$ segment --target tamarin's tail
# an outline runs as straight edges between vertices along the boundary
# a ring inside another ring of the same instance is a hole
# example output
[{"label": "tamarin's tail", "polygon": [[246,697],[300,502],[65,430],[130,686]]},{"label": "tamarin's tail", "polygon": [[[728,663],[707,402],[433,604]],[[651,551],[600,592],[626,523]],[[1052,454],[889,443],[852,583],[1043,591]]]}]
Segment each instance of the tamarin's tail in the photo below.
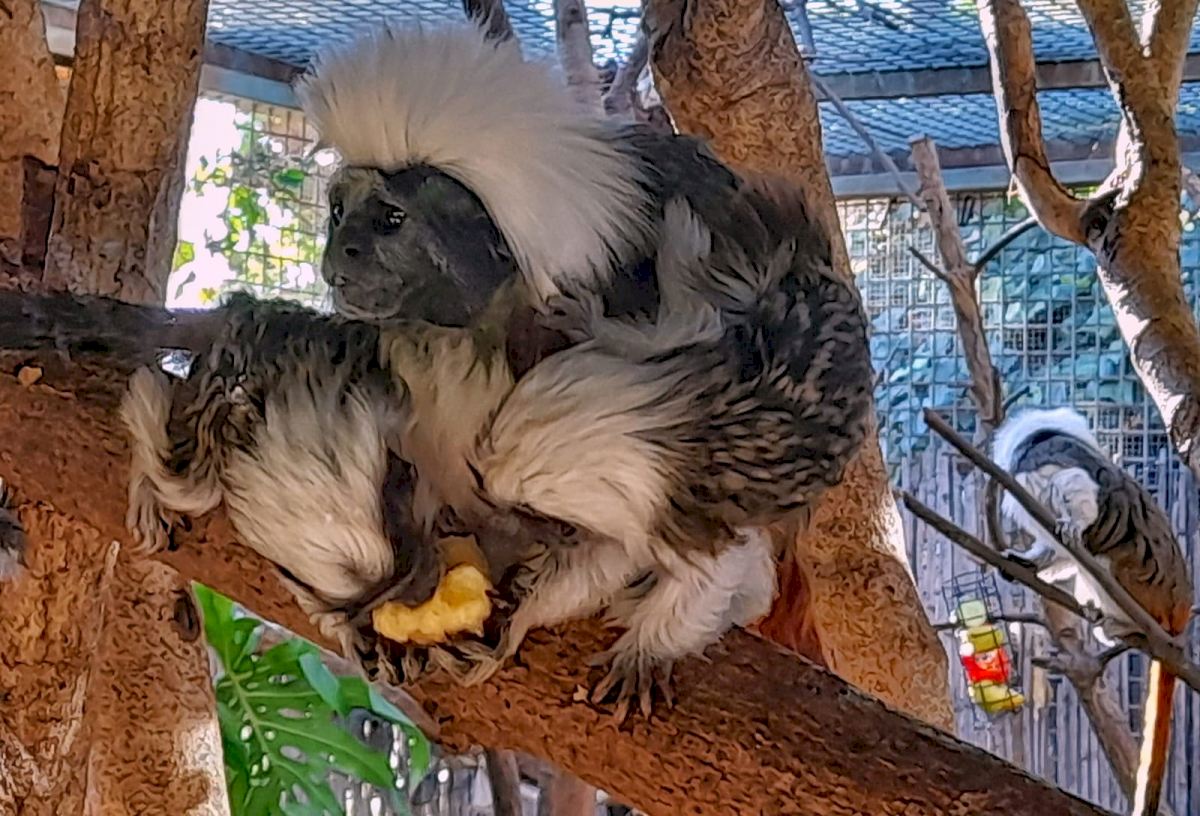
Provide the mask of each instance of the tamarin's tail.
[{"label": "tamarin's tail", "polygon": [[1150,663],[1148,690],[1144,712],[1142,745],[1137,772],[1132,816],[1157,816],[1159,809],[1168,755],[1170,749],[1173,694],[1177,678],[1159,661],[1155,660]]}]

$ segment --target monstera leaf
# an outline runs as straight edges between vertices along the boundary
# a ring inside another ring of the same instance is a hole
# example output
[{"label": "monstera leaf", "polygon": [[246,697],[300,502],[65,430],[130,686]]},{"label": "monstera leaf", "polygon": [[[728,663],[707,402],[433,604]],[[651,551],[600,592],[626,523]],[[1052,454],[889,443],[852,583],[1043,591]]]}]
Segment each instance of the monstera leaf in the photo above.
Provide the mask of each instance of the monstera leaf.
[{"label": "monstera leaf", "polygon": [[252,618],[236,616],[233,601],[199,584],[193,586],[203,614],[206,638],[221,662],[222,673],[215,686],[231,810],[235,816],[336,816],[345,812],[330,786],[330,772],[344,773],[390,793],[395,809],[407,813],[407,802],[399,793],[388,756],[363,744],[336,721],[357,709],[366,709],[399,727],[410,741],[410,788],[427,772],[430,759],[430,744],[408,718],[361,679],[335,677],[323,664],[316,646],[300,638],[290,639],[258,655],[262,623]]}]

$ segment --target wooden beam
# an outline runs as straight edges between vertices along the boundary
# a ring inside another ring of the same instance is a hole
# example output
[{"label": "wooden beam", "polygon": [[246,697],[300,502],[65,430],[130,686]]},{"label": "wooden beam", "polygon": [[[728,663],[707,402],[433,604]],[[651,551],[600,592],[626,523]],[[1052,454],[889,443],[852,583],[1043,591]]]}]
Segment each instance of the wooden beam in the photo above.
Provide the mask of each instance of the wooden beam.
[{"label": "wooden beam", "polygon": [[[1098,816],[1102,811],[1032,778],[1013,766],[885,706],[831,674],[752,635],[735,631],[701,659],[686,660],[679,668],[676,708],[656,714],[652,724],[637,719],[617,730],[608,712],[576,701],[590,680],[586,657],[605,647],[612,635],[595,622],[531,636],[516,662],[481,687],[465,689],[436,674],[410,691],[439,724],[441,742],[452,752],[480,743],[540,755],[650,814],[786,813],[825,816],[836,813],[892,813],[902,809],[929,814],[974,814]],[[74,520],[96,541],[123,540],[127,449],[114,412],[125,378],[110,362],[80,355],[69,365],[54,357],[37,359],[42,379],[22,387],[15,372],[31,359],[7,355],[0,361],[0,475],[19,490],[27,509],[33,499]],[[257,613],[320,643],[319,637],[285,592],[268,563],[236,544],[220,512],[177,534],[173,551],[161,554],[162,562],[233,597]]]}]

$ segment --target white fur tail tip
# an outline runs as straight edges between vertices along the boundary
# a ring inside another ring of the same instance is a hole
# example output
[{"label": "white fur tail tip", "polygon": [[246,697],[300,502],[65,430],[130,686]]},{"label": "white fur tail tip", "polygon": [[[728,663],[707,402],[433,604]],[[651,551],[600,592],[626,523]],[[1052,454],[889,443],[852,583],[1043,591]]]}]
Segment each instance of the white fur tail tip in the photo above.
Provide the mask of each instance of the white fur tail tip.
[{"label": "white fur tail tip", "polygon": [[[131,375],[126,392],[122,400],[119,413],[131,437],[135,456],[141,453],[164,456],[168,453],[167,425],[171,406],[171,391],[169,381],[164,373],[148,367],[141,367]],[[143,451],[138,448],[149,448]]]},{"label": "white fur tail tip", "polygon": [[15,512],[15,498],[3,479],[0,479],[0,582],[8,581],[15,578],[24,570],[25,564],[26,540],[24,530]]},{"label": "white fur tail tip", "polygon": [[1044,431],[1054,432],[1074,437],[1100,451],[1100,446],[1091,431],[1087,418],[1072,407],[1049,408],[1027,408],[1011,416],[997,429],[993,444],[993,460],[1003,469],[1011,471],[1015,454],[1022,444],[1035,434]]},{"label": "white fur tail tip", "polygon": [[505,238],[522,269],[543,298],[556,294],[558,280],[588,278],[607,268],[613,251],[620,255],[628,242],[637,240],[649,207],[641,180],[645,170],[622,149],[616,126],[580,104],[551,63],[525,60],[514,40],[495,42],[476,21],[429,26],[386,21],[352,39],[323,49],[294,87],[297,98],[324,143],[336,150],[347,165],[392,172],[419,165],[430,166],[458,180],[479,197]]}]

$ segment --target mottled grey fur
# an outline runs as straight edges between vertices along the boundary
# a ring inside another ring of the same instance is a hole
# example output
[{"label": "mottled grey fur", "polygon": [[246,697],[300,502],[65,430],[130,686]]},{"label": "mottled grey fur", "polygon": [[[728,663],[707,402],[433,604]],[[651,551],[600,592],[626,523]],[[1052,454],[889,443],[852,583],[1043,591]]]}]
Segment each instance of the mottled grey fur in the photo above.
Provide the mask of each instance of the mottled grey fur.
[{"label": "mottled grey fur", "polygon": [[[524,507],[578,526],[588,544],[549,555],[530,565],[529,595],[515,614],[497,659],[514,651],[525,631],[608,607],[631,631],[618,645],[612,673],[599,690],[621,683],[623,699],[640,692],[676,658],[701,650],[729,627],[763,614],[774,590],[770,546],[756,531],[809,509],[825,488],[837,483],[865,434],[871,403],[865,315],[852,284],[833,271],[829,237],[807,213],[798,192],[784,185],[747,181],[720,164],[698,141],[631,126],[611,128],[610,137],[640,170],[649,207],[637,217],[652,226],[643,240],[611,247],[611,266],[580,283],[559,279],[560,295],[535,304],[539,325],[571,341],[519,378],[471,458],[482,489],[496,505]],[[447,278],[482,295],[519,273],[500,233],[471,191],[434,168],[418,166],[396,172],[344,169],[330,191],[339,216],[331,222],[324,274],[336,290],[335,302],[345,313],[386,323],[401,313],[439,319],[423,289]],[[474,653],[480,664],[472,679],[484,678],[498,665],[488,653]],[[402,211],[403,218],[379,218],[388,207]],[[634,594],[625,590],[650,575]]]}]

